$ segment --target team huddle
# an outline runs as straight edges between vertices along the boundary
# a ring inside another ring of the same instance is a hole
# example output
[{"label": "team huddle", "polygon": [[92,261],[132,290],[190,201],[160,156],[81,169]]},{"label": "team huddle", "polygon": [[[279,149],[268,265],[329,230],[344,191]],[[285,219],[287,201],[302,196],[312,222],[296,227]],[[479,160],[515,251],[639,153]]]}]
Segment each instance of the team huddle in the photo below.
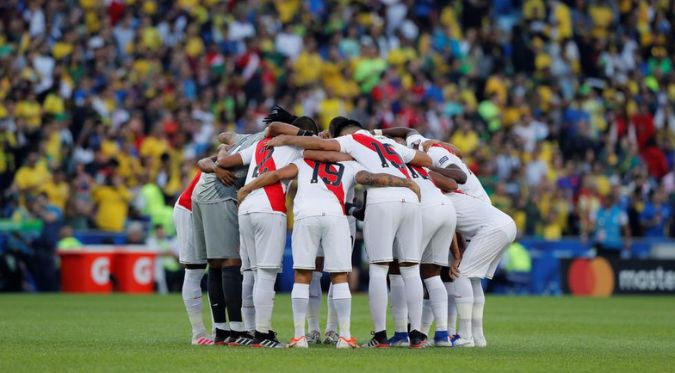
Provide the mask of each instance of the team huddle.
[{"label": "team huddle", "polygon": [[[182,294],[192,327],[192,343],[275,348],[305,348],[314,343],[334,344],[337,348],[385,348],[390,346],[427,347],[486,347],[482,323],[485,298],[480,280],[492,277],[503,254],[516,235],[515,221],[492,205],[478,178],[470,171],[453,145],[422,137],[417,131],[405,128],[366,131],[359,122],[339,116],[331,120],[328,131],[321,132],[312,118],[294,116],[277,106],[265,120],[268,125],[264,132],[246,135],[223,133],[218,138],[222,144],[215,155],[198,161],[199,171],[175,205],[174,216],[180,248],[180,260],[186,268]],[[350,331],[351,295],[348,283],[357,219],[363,221],[363,237],[369,264],[368,298],[374,337],[360,346]],[[276,278],[281,268],[287,233],[286,196],[290,182],[298,184],[293,203],[292,255],[295,278],[291,295],[295,334],[288,344],[281,343],[272,328]],[[327,326],[322,340],[318,329],[322,272],[330,273]],[[207,332],[202,319],[200,282],[208,265],[207,287],[213,322],[213,333]],[[395,326],[394,336],[388,339],[386,320],[389,299]],[[360,207],[354,201],[356,183],[367,187]],[[434,338],[427,335],[435,320]]]}]

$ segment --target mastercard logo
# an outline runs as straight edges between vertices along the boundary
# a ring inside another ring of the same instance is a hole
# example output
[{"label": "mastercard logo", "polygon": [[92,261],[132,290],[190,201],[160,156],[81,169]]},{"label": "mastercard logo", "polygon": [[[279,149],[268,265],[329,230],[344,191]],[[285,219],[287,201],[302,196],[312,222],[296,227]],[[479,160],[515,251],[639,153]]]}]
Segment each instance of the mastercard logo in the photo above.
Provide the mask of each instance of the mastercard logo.
[{"label": "mastercard logo", "polygon": [[614,271],[608,261],[600,256],[593,259],[577,259],[572,262],[568,270],[567,276],[569,288],[572,294],[583,296],[608,296],[613,293],[615,285],[615,280]]}]

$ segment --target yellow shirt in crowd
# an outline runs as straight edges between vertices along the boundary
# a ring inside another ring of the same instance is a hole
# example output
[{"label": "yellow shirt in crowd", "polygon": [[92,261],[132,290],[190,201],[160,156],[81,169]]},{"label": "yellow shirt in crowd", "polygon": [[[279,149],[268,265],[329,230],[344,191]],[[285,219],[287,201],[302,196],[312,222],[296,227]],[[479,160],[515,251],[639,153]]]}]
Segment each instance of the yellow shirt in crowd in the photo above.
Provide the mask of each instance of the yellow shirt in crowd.
[{"label": "yellow shirt in crowd", "polygon": [[97,186],[92,191],[92,196],[94,201],[98,206],[96,217],[97,226],[102,230],[119,232],[123,231],[128,212],[129,203],[132,197],[131,193],[123,186],[118,187],[106,186]]}]

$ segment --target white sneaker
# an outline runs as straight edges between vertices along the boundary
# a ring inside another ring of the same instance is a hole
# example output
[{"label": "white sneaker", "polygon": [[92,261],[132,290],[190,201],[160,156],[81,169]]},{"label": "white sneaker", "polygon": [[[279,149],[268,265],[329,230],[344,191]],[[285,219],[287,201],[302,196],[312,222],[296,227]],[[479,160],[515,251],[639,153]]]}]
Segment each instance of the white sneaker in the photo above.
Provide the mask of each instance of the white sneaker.
[{"label": "white sneaker", "polygon": [[213,345],[214,343],[213,339],[211,337],[204,335],[193,336],[191,343],[193,345]]},{"label": "white sneaker", "polygon": [[483,348],[487,346],[487,342],[484,336],[480,337],[475,337],[473,338],[475,347]]},{"label": "white sneaker", "polygon": [[347,339],[343,337],[339,337],[338,341],[336,344],[336,348],[341,349],[354,349],[359,348],[359,346],[355,338],[353,337]]},{"label": "white sneaker", "polygon": [[464,347],[468,348],[475,347],[474,340],[472,339],[466,339],[459,336],[453,336],[452,341],[453,347]]},{"label": "white sneaker", "polygon": [[309,346],[307,340],[305,336],[300,336],[302,337],[290,339],[291,340],[287,346],[289,348],[308,348]]}]

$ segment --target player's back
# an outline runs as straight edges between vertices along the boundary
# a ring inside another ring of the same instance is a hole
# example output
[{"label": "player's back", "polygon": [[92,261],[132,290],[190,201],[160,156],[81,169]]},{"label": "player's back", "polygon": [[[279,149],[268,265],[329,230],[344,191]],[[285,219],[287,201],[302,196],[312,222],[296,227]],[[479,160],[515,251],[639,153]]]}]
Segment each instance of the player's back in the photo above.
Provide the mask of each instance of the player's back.
[{"label": "player's back", "polygon": [[420,187],[421,197],[421,206],[441,204],[447,203],[447,199],[443,193],[434,183],[429,175],[429,170],[423,167],[415,166],[408,164],[407,166],[412,179]]},{"label": "player's back", "polygon": [[321,216],[325,215],[340,216],[345,216],[345,203],[349,197],[353,195],[352,191],[355,183],[355,175],[363,168],[356,162],[325,163],[306,159],[299,159],[293,162],[298,169],[297,182],[297,191],[294,201],[294,218],[298,219],[309,216]]},{"label": "player's back", "polygon": [[[413,150],[404,147],[400,147],[387,143],[383,143],[362,129],[353,134],[339,137],[334,139],[340,143],[341,151],[350,155],[366,170],[373,173],[383,173],[402,178],[410,179],[410,175],[405,163],[411,161],[415,153]],[[369,190],[368,203],[373,203],[399,201],[417,202],[417,198],[414,193],[407,188],[389,187],[382,188],[373,188]]]},{"label": "player's back", "polygon": [[[272,147],[267,147],[266,145],[270,138],[263,138],[247,148],[239,152],[244,164],[248,165],[248,169],[245,184],[248,184],[261,175],[268,172],[272,172],[284,167],[302,156],[301,151],[297,148],[288,146]],[[285,201],[286,183],[279,182],[259,189],[254,190],[242,203],[239,207],[239,215],[254,212],[281,213],[286,213]]]},{"label": "player's back", "polygon": [[468,176],[465,183],[459,186],[458,191],[488,203],[491,203],[489,196],[476,176],[460,158],[450,152],[444,147],[435,145],[430,148],[427,153],[430,156],[435,167],[444,168],[452,164],[456,165],[461,170]]},{"label": "player's back", "polygon": [[[226,186],[219,181],[215,173],[203,173],[192,194],[192,198],[201,202],[220,201],[227,199],[236,199],[237,191],[245,182],[248,168],[245,164],[244,166],[234,168],[235,181],[232,186]],[[235,154],[257,142],[264,137],[263,132],[253,134],[237,135],[235,142],[232,147],[227,154]]]}]

